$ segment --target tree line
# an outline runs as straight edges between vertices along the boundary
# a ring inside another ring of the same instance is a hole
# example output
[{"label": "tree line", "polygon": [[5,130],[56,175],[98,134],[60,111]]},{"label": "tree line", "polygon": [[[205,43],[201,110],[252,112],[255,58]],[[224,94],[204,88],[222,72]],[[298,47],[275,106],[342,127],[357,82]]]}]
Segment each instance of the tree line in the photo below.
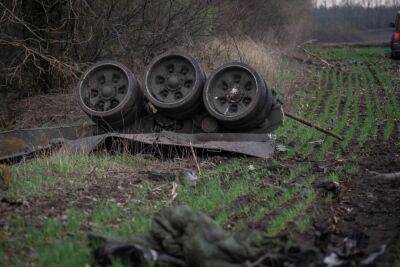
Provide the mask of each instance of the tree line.
[{"label": "tree line", "polygon": [[316,19],[321,27],[328,27],[333,24],[339,24],[352,27],[363,30],[385,28],[389,27],[390,22],[394,22],[396,14],[400,9],[400,5],[393,5],[389,6],[385,5],[380,5],[376,6],[371,4],[371,6],[365,5],[355,5],[347,4],[339,6],[328,7],[322,6],[313,10],[313,15]]}]

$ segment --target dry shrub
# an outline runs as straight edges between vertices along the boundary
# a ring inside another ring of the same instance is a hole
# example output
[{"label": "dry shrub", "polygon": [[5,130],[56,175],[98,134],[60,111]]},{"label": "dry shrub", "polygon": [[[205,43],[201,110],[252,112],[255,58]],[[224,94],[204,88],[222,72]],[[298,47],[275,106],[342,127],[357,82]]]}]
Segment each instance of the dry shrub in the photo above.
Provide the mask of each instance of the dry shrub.
[{"label": "dry shrub", "polygon": [[80,109],[73,94],[59,94],[55,95],[41,95],[17,101],[10,105],[10,111],[8,121],[8,128],[19,128],[17,129],[36,127],[61,126],[69,125],[79,123],[89,122],[90,121],[84,113]]},{"label": "dry shrub", "polygon": [[248,37],[243,37],[238,40],[228,37],[220,38],[214,38],[199,44],[192,48],[195,55],[202,63],[207,73],[209,73],[219,66],[225,63],[235,61],[245,63],[250,65],[263,75],[265,79],[272,81],[276,75],[279,66],[281,62],[280,51],[272,46],[271,46],[255,41]]},{"label": "dry shrub", "polygon": [[250,0],[246,1],[210,0],[161,1],[157,0],[102,0],[90,1],[68,0],[63,1],[45,0],[26,1],[22,0],[5,0],[0,2],[0,69],[3,74],[0,78],[0,89],[8,91],[13,90],[23,97],[33,94],[54,93],[77,79],[84,67],[98,60],[112,58],[125,62],[132,70],[141,72],[143,68],[155,55],[178,46],[187,45],[190,40],[198,41],[205,37],[240,31],[262,43],[265,33],[273,34],[274,38],[283,42],[297,39],[291,34],[293,25],[302,25],[309,11],[311,0]]},{"label": "dry shrub", "polygon": [[180,1],[136,0],[106,0],[90,1],[68,0],[64,1],[44,0],[29,1],[19,0],[6,0],[0,2],[0,69],[2,74],[0,78],[0,87],[2,91],[13,91],[21,97],[38,94],[59,92],[68,85],[75,82],[87,65],[99,60],[113,58],[124,62],[135,71],[140,71],[143,67],[154,55],[184,42],[188,36],[195,38],[199,36],[207,35],[216,16],[212,9],[218,5],[207,1],[190,0]]},{"label": "dry shrub", "polygon": [[[302,66],[285,61],[283,55],[286,50],[279,46],[273,41],[268,41],[267,38],[263,41],[256,41],[247,36],[242,36],[238,39],[226,35],[225,37],[213,38],[188,48],[202,64],[207,73],[209,74],[222,64],[234,61],[245,63],[251,66],[263,76],[269,86],[281,93],[283,97],[289,92],[291,86],[302,70]],[[274,40],[272,37],[270,40]]]},{"label": "dry shrub", "polygon": [[302,25],[311,4],[311,0],[284,0],[280,1],[264,0],[235,1],[221,0],[202,1],[198,0],[172,1],[146,0],[104,0],[90,1],[68,0],[64,1],[44,0],[29,1],[19,0],[5,0],[0,2],[0,69],[3,74],[0,78],[0,86],[2,90],[17,92],[21,97],[37,94],[60,92],[65,86],[75,81],[87,65],[99,60],[112,58],[125,62],[133,71],[142,72],[144,67],[155,55],[178,46],[187,45],[191,39],[197,42],[205,37],[240,31],[262,43],[265,33],[273,35],[275,39],[285,42],[297,39],[291,34],[293,25]]}]

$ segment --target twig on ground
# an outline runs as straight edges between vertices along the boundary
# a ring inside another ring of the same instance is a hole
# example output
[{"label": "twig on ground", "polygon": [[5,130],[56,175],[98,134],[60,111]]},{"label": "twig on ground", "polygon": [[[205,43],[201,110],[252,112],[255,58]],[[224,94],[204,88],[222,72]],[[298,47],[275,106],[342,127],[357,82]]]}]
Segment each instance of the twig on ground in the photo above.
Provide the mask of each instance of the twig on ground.
[{"label": "twig on ground", "polygon": [[393,180],[400,179],[400,172],[396,172],[392,173],[379,173],[374,176],[373,176],[368,179],[375,179],[391,181]]},{"label": "twig on ground", "polygon": [[294,55],[290,55],[285,53],[282,53],[282,56],[291,60],[294,60],[300,63],[303,63],[307,61],[307,58],[302,58],[298,56]]},{"label": "twig on ground", "polygon": [[251,262],[247,261],[245,264],[246,267],[254,267],[258,266],[264,262],[265,260],[269,258],[273,257],[275,256],[270,253],[266,253],[266,254],[262,256],[257,260],[255,262]]},{"label": "twig on ground", "polygon": [[173,182],[172,185],[171,197],[170,202],[172,203],[174,201],[177,196],[177,192],[178,184],[175,182]]},{"label": "twig on ground", "polygon": [[317,59],[328,66],[328,67],[333,68],[334,66],[324,59],[319,56],[315,54],[314,54],[308,50],[303,47],[300,47],[304,52],[312,57],[316,58]]},{"label": "twig on ground", "polygon": [[335,138],[342,141],[345,139],[343,137],[334,133],[333,132],[326,129],[320,127],[302,118],[290,113],[286,112],[283,113],[288,117],[293,119],[299,122],[315,129],[326,134]]},{"label": "twig on ground", "polygon": [[192,143],[190,141],[190,146],[191,152],[195,162],[197,169],[199,174],[201,174],[201,169],[197,159],[197,157],[194,150]]}]

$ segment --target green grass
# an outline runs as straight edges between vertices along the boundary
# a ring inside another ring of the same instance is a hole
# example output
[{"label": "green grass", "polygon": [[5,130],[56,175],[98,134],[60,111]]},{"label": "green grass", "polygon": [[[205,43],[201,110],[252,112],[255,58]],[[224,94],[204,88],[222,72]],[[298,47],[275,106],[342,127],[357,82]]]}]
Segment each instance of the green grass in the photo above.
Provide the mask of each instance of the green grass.
[{"label": "green grass", "polygon": [[287,228],[288,224],[295,221],[302,214],[311,206],[316,197],[316,192],[313,190],[308,190],[304,199],[295,204],[295,206],[289,209],[283,211],[282,213],[272,220],[266,232],[271,236],[275,236]]},{"label": "green grass", "polygon": [[314,49],[320,56],[328,61],[338,61],[342,63],[347,62],[356,63],[354,62],[363,63],[378,63],[383,64],[381,63],[387,64],[387,60],[385,60],[385,56],[390,52],[390,48],[372,47],[367,48],[330,48],[328,49],[324,48],[320,48]]},{"label": "green grass", "polygon": [[[344,136],[345,140],[341,142],[289,119],[285,120],[284,126],[277,130],[278,140],[286,145],[290,151],[268,162],[243,158],[227,159],[221,164],[203,171],[195,188],[178,182],[177,196],[173,201],[171,195],[172,185],[170,181],[154,181],[147,179],[140,174],[141,170],[162,168],[170,172],[170,162],[163,162],[125,154],[119,155],[66,156],[60,155],[28,161],[12,167],[13,181],[8,191],[1,192],[4,196],[20,199],[32,205],[41,203],[46,199],[66,200],[62,207],[57,201],[53,212],[49,206],[44,213],[39,212],[21,216],[18,212],[10,216],[10,224],[0,229],[0,266],[25,266],[29,260],[35,266],[79,266],[92,265],[93,260],[87,244],[87,233],[92,232],[117,238],[125,238],[145,232],[151,227],[151,220],[154,213],[164,207],[185,204],[211,215],[223,226],[238,231],[255,224],[271,236],[292,231],[306,232],[323,205],[330,202],[331,195],[323,196],[313,189],[313,183],[328,180],[340,183],[358,174],[360,169],[354,149],[380,138],[392,143],[396,132],[400,130],[400,108],[396,92],[398,81],[391,73],[391,63],[382,57],[388,50],[381,48],[315,49],[315,53],[335,64],[335,68],[310,67],[305,76],[307,80],[290,105],[301,116]],[[281,79],[293,80],[296,74],[283,70]],[[142,178],[141,182],[133,185],[128,182],[136,177]],[[327,172],[315,171],[329,162]],[[188,160],[182,165],[195,169],[193,162]],[[112,266],[123,266],[118,262],[114,262]],[[119,179],[114,175],[127,175]],[[381,131],[377,130],[376,125],[381,125]],[[253,165],[254,170],[249,170],[249,165]]]},{"label": "green grass", "polygon": [[398,256],[397,256],[393,266],[396,267],[400,267],[400,244],[399,244],[397,249],[398,253]]},{"label": "green grass", "polygon": [[106,170],[118,166],[133,168],[145,162],[140,157],[123,154],[124,155],[106,156],[98,156],[94,155],[89,157],[85,156],[71,156],[57,155],[47,158],[40,158],[32,160],[22,164],[19,164],[12,168],[13,182],[5,194],[11,197],[26,196],[26,197],[34,195],[47,194],[53,190],[58,186],[65,188],[76,188],[83,185],[82,179],[85,174],[93,169],[92,176],[100,175]]},{"label": "green grass", "polygon": [[368,137],[373,137],[374,134],[373,129],[376,129],[376,127],[373,127],[373,109],[371,95],[373,89],[370,87],[370,83],[367,80],[365,73],[367,70],[364,68],[362,68],[361,79],[362,83],[361,84],[362,90],[364,97],[366,108],[366,116],[362,125],[362,127],[360,131],[359,143],[362,145],[367,141]]}]

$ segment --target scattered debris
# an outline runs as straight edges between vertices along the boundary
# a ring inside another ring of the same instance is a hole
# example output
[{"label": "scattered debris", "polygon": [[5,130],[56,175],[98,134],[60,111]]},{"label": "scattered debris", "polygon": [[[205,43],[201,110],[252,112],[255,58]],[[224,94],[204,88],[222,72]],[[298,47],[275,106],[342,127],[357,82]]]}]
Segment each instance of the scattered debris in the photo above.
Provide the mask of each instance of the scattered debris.
[{"label": "scattered debris", "polygon": [[400,172],[396,172],[392,173],[378,173],[374,176],[369,178],[372,179],[383,180],[390,181],[398,179],[400,179]]},{"label": "scattered debris", "polygon": [[288,150],[286,146],[282,144],[278,144],[276,147],[276,150],[279,152],[287,152]]},{"label": "scattered debris", "polygon": [[171,198],[171,203],[174,201],[177,196],[177,192],[178,184],[175,182],[172,183]]},{"label": "scattered debris", "polygon": [[176,177],[176,174],[172,172],[158,171],[154,171],[150,170],[148,171],[143,171],[139,172],[139,174],[144,175],[149,179],[155,181],[174,181]]},{"label": "scattered debris", "polygon": [[112,258],[120,258],[124,262],[128,263],[132,266],[146,266],[150,263],[167,264],[175,266],[187,266],[184,261],[170,256],[165,254],[161,254],[153,249],[149,249],[145,247],[138,244],[127,242],[125,243],[116,241],[108,240],[102,237],[93,235],[89,235],[89,241],[91,245],[95,247],[99,244],[102,245],[95,251],[94,256],[100,266],[109,266],[111,261],[110,255],[112,255]]},{"label": "scattered debris", "polygon": [[335,253],[331,253],[330,255],[324,258],[324,265],[325,263],[327,267],[331,267],[340,266],[343,264],[343,261],[339,259],[338,255]]},{"label": "scattered debris", "polygon": [[340,98],[340,104],[344,105],[346,103],[347,99],[347,97],[343,95],[341,95]]},{"label": "scattered debris", "polygon": [[254,172],[255,168],[253,164],[252,164],[248,166],[248,170],[252,172],[253,170]]},{"label": "scattered debris", "polygon": [[384,254],[386,249],[386,244],[375,245],[377,244],[371,244],[371,236],[360,230],[353,231],[349,232],[349,235],[343,238],[344,234],[343,232],[338,232],[338,228],[329,228],[325,221],[322,221],[318,224],[313,224],[316,230],[315,235],[315,244],[324,254],[323,264],[328,267],[334,267],[338,266],[342,267],[363,266],[367,265],[369,266],[377,261],[378,257]]},{"label": "scattered debris", "polygon": [[182,177],[185,183],[187,183],[192,187],[197,187],[198,177],[195,171],[191,170],[186,170],[188,171],[184,171]]},{"label": "scattered debris", "polygon": [[0,197],[0,203],[2,203],[6,204],[10,206],[20,206],[24,203],[22,201],[16,200],[12,200],[8,198],[4,197]]},{"label": "scattered debris", "polygon": [[376,258],[385,253],[386,249],[386,245],[381,245],[375,252],[371,253],[368,257],[361,261],[361,265],[369,265],[373,263],[376,259]]},{"label": "scattered debris", "polygon": [[373,263],[380,255],[384,254],[386,249],[386,245],[382,245],[370,254],[366,256],[365,255],[364,251],[361,250],[360,245],[357,240],[349,238],[345,238],[342,247],[335,252],[331,252],[329,255],[324,258],[324,262],[327,267],[346,266],[358,266],[369,265]]},{"label": "scattered debris", "polygon": [[118,259],[132,266],[148,266],[145,264],[169,264],[169,266],[233,266],[280,266],[308,266],[313,262],[318,262],[322,260],[317,250],[292,244],[285,238],[269,238],[264,231],[250,230],[239,233],[229,233],[203,213],[192,209],[186,206],[178,206],[164,209],[155,215],[149,233],[144,236],[133,238],[128,241],[117,241],[91,235],[89,239],[97,263],[104,266],[110,263],[112,259]]},{"label": "scattered debris", "polygon": [[192,155],[196,165],[197,169],[199,173],[200,174],[201,174],[201,170],[196,154],[193,147],[192,143],[190,141],[190,147]]},{"label": "scattered debris", "polygon": [[339,195],[340,191],[340,187],[339,183],[332,181],[323,181],[325,182],[321,182],[315,185],[314,188],[323,190],[325,193],[329,193],[333,194],[334,197],[336,197]]}]

